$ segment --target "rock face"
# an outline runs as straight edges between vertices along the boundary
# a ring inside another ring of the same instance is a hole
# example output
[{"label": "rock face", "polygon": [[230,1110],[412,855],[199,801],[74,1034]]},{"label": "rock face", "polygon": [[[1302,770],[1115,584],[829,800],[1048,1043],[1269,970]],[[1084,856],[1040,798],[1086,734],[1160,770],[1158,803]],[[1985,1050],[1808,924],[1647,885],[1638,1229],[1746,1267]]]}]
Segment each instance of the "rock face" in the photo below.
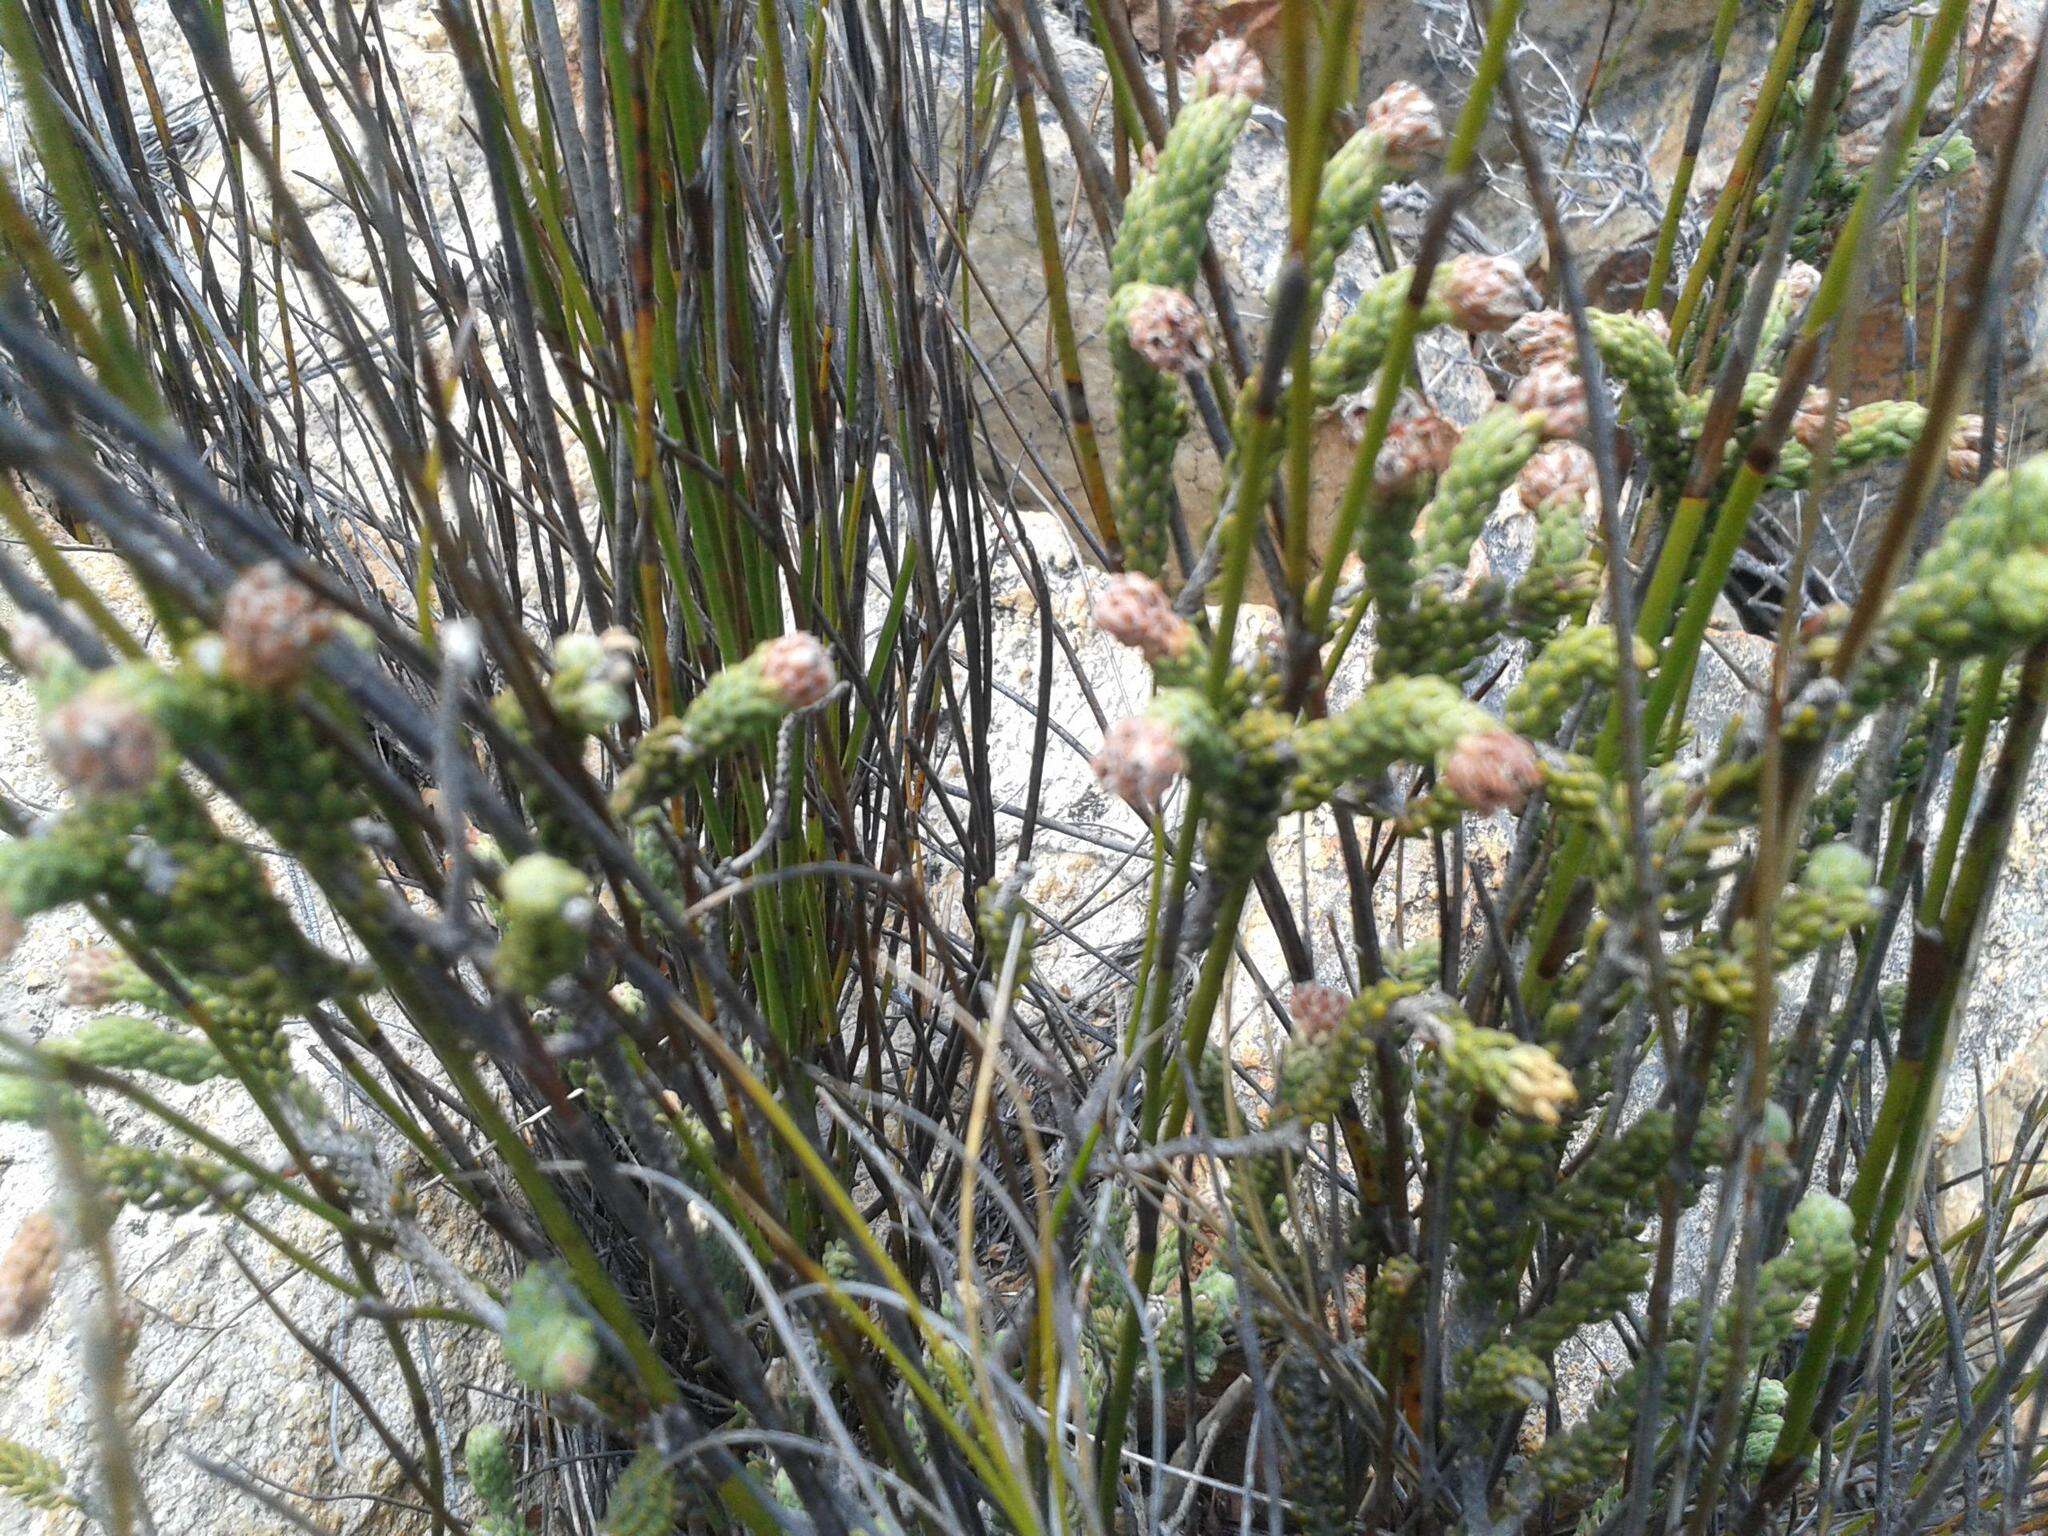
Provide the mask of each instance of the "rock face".
[{"label": "rock face", "polygon": [[[1664,199],[1680,160],[1691,99],[1719,5],[1711,0],[1614,9],[1602,0],[1560,0],[1528,10],[1512,56],[1530,119],[1551,163],[1569,230],[1596,303],[1638,304]],[[1980,4],[1965,35],[1962,109],[1952,79],[1936,93],[1924,132],[1961,129],[1980,149],[1976,165],[1958,180],[1919,193],[1919,308],[1911,326],[1897,299],[1907,267],[1901,219],[1884,233],[1868,301],[1841,356],[1850,404],[1899,394],[1917,343],[1921,360],[1957,297],[1935,275],[1961,267],[1999,159],[2014,138],[2019,76],[2042,12],[2040,0]],[[1041,264],[1022,154],[1013,134],[997,148],[973,214],[970,243],[981,285],[973,329],[1010,422],[999,448],[1015,467],[1076,508],[1085,505],[1057,403],[1059,376],[1046,316]],[[1212,241],[1253,349],[1262,333],[1266,294],[1285,254],[1285,122],[1266,105],[1242,137],[1212,225]],[[1462,0],[1364,0],[1359,31],[1361,89],[1368,98],[1394,79],[1410,79],[1449,107],[1463,99],[1479,43]],[[1090,405],[1112,463],[1116,450],[1102,333],[1107,264],[1058,119],[1041,91],[1039,113]],[[1745,88],[1763,74],[1779,12],[1741,7],[1693,180],[1688,239],[1697,235],[1730,171],[1746,122]],[[1904,9],[1858,43],[1843,115],[1843,157],[1852,168],[1871,159],[1909,81],[1909,32]],[[1998,327],[2008,395],[2024,409],[2043,388],[2048,325],[2041,298],[2048,200],[2026,232]],[[1482,145],[1490,175],[1453,242],[1509,250],[1540,269],[1544,257],[1504,133],[1497,126]],[[1106,73],[1095,45],[1054,14],[1045,20],[1058,78],[1110,158]],[[1224,27],[1270,53],[1276,43],[1271,0],[1181,9],[1181,44],[1192,51]],[[1199,428],[1182,444],[1176,474],[1189,522],[1204,527],[1221,485],[1220,462]],[[1455,347],[1425,359],[1424,377],[1447,394],[1452,414],[1487,398],[1488,383]],[[1320,427],[1318,497],[1326,505],[1350,457],[1341,429],[1327,419]],[[1332,288],[1323,323],[1341,315],[1377,263],[1355,249]],[[1397,237],[1411,229],[1422,198],[1397,192],[1387,200]],[[934,3],[927,26],[940,45],[960,54],[961,36]],[[1140,41],[1157,39],[1149,20]]]}]

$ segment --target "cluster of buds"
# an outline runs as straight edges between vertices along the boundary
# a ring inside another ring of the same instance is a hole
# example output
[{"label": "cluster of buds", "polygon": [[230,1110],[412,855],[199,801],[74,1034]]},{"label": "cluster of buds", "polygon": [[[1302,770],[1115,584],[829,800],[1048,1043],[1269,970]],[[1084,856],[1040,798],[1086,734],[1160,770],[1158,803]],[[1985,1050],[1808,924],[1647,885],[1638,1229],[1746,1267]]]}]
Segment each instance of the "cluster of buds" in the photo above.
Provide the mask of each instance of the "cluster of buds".
[{"label": "cluster of buds", "polygon": [[1216,95],[1257,100],[1266,88],[1264,68],[1255,52],[1240,39],[1221,37],[1209,45],[1197,61],[1194,72],[1195,90],[1198,95]]},{"label": "cluster of buds", "polygon": [[52,768],[73,790],[87,798],[137,794],[153,786],[167,759],[167,745],[162,730],[118,678],[108,677],[94,682],[48,711],[43,718],[43,743]]},{"label": "cluster of buds", "polygon": [[1145,816],[1157,815],[1175,781],[1187,771],[1187,759],[1169,722],[1154,713],[1129,716],[1114,723],[1105,733],[1102,746],[1091,761],[1092,771],[1103,786]]},{"label": "cluster of buds", "polygon": [[822,703],[835,685],[836,674],[830,653],[818,638],[799,630],[762,643],[748,658],[713,675],[680,716],[662,719],[639,740],[632,763],[619,779],[614,795],[615,808],[624,816],[684,788],[698,765],[772,729],[793,713]]},{"label": "cluster of buds", "polygon": [[1290,1013],[1295,1029],[1281,1057],[1273,1109],[1275,1124],[1290,1119],[1310,1123],[1329,1117],[1349,1092],[1375,1039],[1383,1032],[1396,1005],[1421,990],[1417,984],[1387,979],[1349,1000],[1336,990],[1310,983],[1295,987],[1290,999]]},{"label": "cluster of buds", "polygon": [[1023,988],[1031,978],[1038,931],[1031,919],[1025,888],[1030,875],[1029,865],[1020,866],[1009,879],[988,882],[976,894],[976,926],[983,945],[991,958],[992,974],[998,980],[1009,963],[1013,944],[1017,951],[1014,968],[1016,987]]},{"label": "cluster of buds", "polygon": [[1552,440],[1544,444],[1523,467],[1515,482],[1518,498],[1525,509],[1534,513],[1568,505],[1582,505],[1590,500],[1597,488],[1597,468],[1591,453],[1578,443]]},{"label": "cluster of buds", "polygon": [[1198,372],[1209,364],[1213,354],[1206,323],[1196,303],[1179,289],[1146,283],[1131,283],[1118,290],[1115,315],[1130,346],[1147,365],[1163,374],[1181,375]]},{"label": "cluster of buds", "polygon": [[249,568],[234,581],[223,602],[219,626],[225,675],[248,686],[267,691],[289,688],[302,676],[313,653],[335,633],[336,615],[332,608],[276,562],[266,562]]},{"label": "cluster of buds", "polygon": [[1152,667],[1185,661],[1196,641],[1192,626],[1176,612],[1164,589],[1152,578],[1138,571],[1113,575],[1093,603],[1093,619],[1099,629],[1119,643],[1136,649]]},{"label": "cluster of buds", "polygon": [[[1228,1268],[1214,1265],[1202,1270],[1189,1287],[1185,1312],[1178,1284],[1179,1264],[1165,1262],[1177,1235],[1170,1231],[1161,1236],[1161,1261],[1155,1265],[1155,1287],[1170,1279],[1174,1282],[1147,1300],[1147,1312],[1161,1379],[1170,1393],[1204,1385],[1215,1376],[1228,1349],[1235,1342],[1239,1302],[1237,1281]],[[1121,1298],[1112,1297],[1091,1307],[1083,1340],[1095,1371],[1115,1355],[1117,1331],[1123,1316]]]},{"label": "cluster of buds", "polygon": [[583,961],[596,908],[587,878],[577,868],[552,855],[533,852],[514,861],[504,872],[500,885],[501,938],[492,965],[497,979],[512,990],[529,995],[539,993],[558,978],[576,969]]},{"label": "cluster of buds", "polygon": [[25,1219],[0,1259],[0,1337],[17,1338],[31,1329],[49,1305],[62,1255],[62,1239],[56,1222],[48,1210],[39,1210]]},{"label": "cluster of buds", "polygon": [[1434,296],[1443,304],[1451,323],[1461,330],[1484,335],[1508,331],[1540,307],[1541,299],[1521,263],[1511,257],[1464,253],[1452,257],[1434,288]]},{"label": "cluster of buds", "polygon": [[56,1461],[12,1440],[0,1439],[0,1492],[33,1509],[55,1512],[75,1507],[75,1502],[67,1492],[63,1468]]},{"label": "cluster of buds", "polygon": [[1553,361],[1540,364],[1515,383],[1507,401],[1514,409],[1542,416],[1538,429],[1547,439],[1576,439],[1586,435],[1590,422],[1587,391],[1584,381],[1568,364]]},{"label": "cluster of buds", "polygon": [[1499,729],[1499,722],[1445,679],[1428,675],[1390,677],[1369,687],[1353,705],[1339,713],[1305,725],[1295,732],[1294,749],[1299,768],[1289,803],[1292,808],[1307,809],[1321,803],[1345,783],[1379,773],[1397,761],[1433,764],[1469,734]]},{"label": "cluster of buds", "polygon": [[611,1491],[602,1528],[605,1536],[666,1536],[674,1529],[680,1509],[680,1495],[676,1477],[665,1456],[653,1445],[640,1449]]},{"label": "cluster of buds", "polygon": [[1516,1331],[1517,1339],[1542,1355],[1550,1355],[1585,1326],[1598,1324],[1623,1311],[1642,1290],[1650,1274],[1651,1260],[1642,1242],[1632,1234],[1605,1245],[1559,1285],[1551,1301]]},{"label": "cluster of buds", "polygon": [[1457,1412],[1469,1414],[1497,1414],[1542,1405],[1551,1389],[1551,1372],[1537,1353],[1521,1343],[1501,1340],[1482,1349],[1460,1363],[1459,1380],[1452,1402]]},{"label": "cluster of buds", "polygon": [[615,627],[598,636],[577,632],[560,637],[553,646],[553,669],[547,684],[548,699],[558,717],[568,727],[584,735],[597,735],[624,720],[631,711],[631,691],[634,675],[633,662],[639,643],[630,631]]},{"label": "cluster of buds", "polygon": [[1446,137],[1436,105],[1426,93],[1408,81],[1397,81],[1387,87],[1365,110],[1362,130],[1379,137],[1387,163],[1397,171],[1410,172],[1440,152]]},{"label": "cluster of buds", "polygon": [[1969,495],[1910,577],[1889,597],[1876,656],[1856,682],[1858,704],[1872,705],[1905,684],[1932,658],[1962,659],[2003,653],[2034,641],[2048,624],[2048,456],[2038,456],[1990,476]]},{"label": "cluster of buds", "polygon": [[571,1306],[559,1281],[546,1268],[529,1268],[508,1292],[501,1336],[506,1363],[514,1375],[533,1389],[546,1392],[579,1392],[589,1385],[602,1359],[593,1326]]},{"label": "cluster of buds", "polygon": [[1502,1031],[1478,1027],[1458,1017],[1439,1021],[1429,1035],[1452,1079],[1516,1115],[1550,1127],[1560,1124],[1563,1112],[1578,1101],[1578,1091],[1571,1075],[1546,1048]]},{"label": "cluster of buds", "polygon": [[[1555,638],[1531,659],[1523,677],[1510,694],[1504,713],[1510,727],[1527,735],[1548,735],[1589,688],[1612,686],[1618,669],[1618,653],[1613,628],[1602,623],[1571,628]],[[1638,636],[1633,638],[1631,656],[1638,670],[1647,670],[1655,661],[1654,649]]]},{"label": "cluster of buds", "polygon": [[1469,809],[1483,815],[1503,810],[1519,810],[1543,781],[1542,765],[1530,743],[1512,730],[1488,729],[1466,733],[1455,741],[1440,766],[1440,782],[1444,790]]},{"label": "cluster of buds", "polygon": [[111,1070],[140,1072],[193,1086],[220,1076],[227,1068],[217,1048],[201,1037],[162,1028],[143,1019],[125,1015],[107,1015],[90,1022],[51,1048],[57,1053],[76,1061]]},{"label": "cluster of buds", "polygon": [[485,1518],[477,1527],[483,1536],[514,1536],[521,1526],[517,1505],[516,1477],[505,1431],[495,1425],[479,1424],[471,1428],[464,1441],[464,1457],[470,1484]]}]

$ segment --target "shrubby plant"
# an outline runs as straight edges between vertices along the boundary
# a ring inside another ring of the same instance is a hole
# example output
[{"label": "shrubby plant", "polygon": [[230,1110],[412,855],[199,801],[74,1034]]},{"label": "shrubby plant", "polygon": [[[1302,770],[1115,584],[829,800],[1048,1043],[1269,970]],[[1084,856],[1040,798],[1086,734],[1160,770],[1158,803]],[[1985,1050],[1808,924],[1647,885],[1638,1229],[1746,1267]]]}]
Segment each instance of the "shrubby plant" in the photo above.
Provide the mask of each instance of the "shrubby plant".
[{"label": "shrubby plant", "polygon": [[[1787,5],[1741,152],[1702,229],[1675,188],[1641,309],[1591,309],[1507,60],[1520,6],[1492,0],[1474,79],[1443,111],[1415,86],[1352,80],[1352,5],[1280,7],[1277,75],[1225,38],[1155,100],[1120,4],[1091,12],[1141,164],[1119,184],[1085,135],[1072,148],[1108,247],[1114,476],[1092,427],[1036,96],[1078,127],[1033,5],[952,18],[977,45],[960,80],[935,80],[913,17],[781,6],[444,10],[492,200],[441,218],[367,18],[279,9],[286,72],[323,83],[321,113],[378,286],[369,303],[335,277],[211,11],[178,11],[225,163],[218,223],[193,182],[135,39],[0,0],[43,184],[0,189],[0,486],[8,657],[35,689],[62,810],[7,809],[0,917],[83,906],[107,940],[73,959],[65,995],[97,1016],[38,1043],[9,1033],[0,1116],[48,1129],[67,1193],[0,1258],[0,1323],[32,1327],[69,1245],[110,1278],[109,1209],[210,1209],[345,1297],[378,1328],[415,1418],[401,1476],[434,1529],[950,1531],[2014,1529],[2043,1484],[2032,1122],[1973,1223],[1943,1236],[1926,1215],[1935,1108],[2048,701],[2048,463],[2001,436],[1984,335],[2030,206],[2031,66],[2011,143],[1977,146],[1928,122],[1968,8],[1943,0],[1911,19],[1911,77],[1875,162],[1852,168],[1837,144],[1860,6]],[[1150,668],[1151,701],[1102,729],[1094,772],[1149,828],[1143,919],[1108,1032],[1091,1032],[1048,974],[1061,923],[1032,896],[1058,624],[1011,489],[991,487],[972,348],[973,238],[931,195],[941,140],[975,164],[1016,109],[1084,505],[1067,509],[1101,561],[1093,622]],[[1958,241],[1950,333],[1909,399],[1848,401],[1828,353],[1888,227],[1987,151],[1982,226]],[[1228,366],[1205,278],[1213,201],[1262,92],[1286,122],[1288,248],[1249,372]],[[1717,737],[1691,707],[1712,612],[1763,506],[1800,528],[1769,679]],[[121,1531],[146,1527],[120,1410],[118,1330],[103,1325],[95,1465],[0,1443],[0,1489]],[[422,1387],[388,1255],[430,1281],[434,1320],[492,1336],[521,1412],[452,1425]],[[998,771],[990,575],[1009,561],[1035,598],[1042,645],[1022,811]],[[1547,244],[1547,270],[1445,244],[1495,125],[1513,145]],[[1272,861],[1277,833],[1300,816],[1335,832],[1351,922],[1332,961]],[[1877,472],[1882,518],[1832,607],[1797,600],[1830,491]],[[1227,1006],[1254,902],[1287,957],[1278,1057],[1248,1059]],[[1418,246],[1346,306],[1329,294],[1396,178],[1434,189]],[[1417,344],[1441,329],[1479,349],[1497,398],[1462,422],[1421,394]],[[421,1182],[440,1183],[517,1258],[505,1275],[465,1268],[421,1217]],[[1434,870],[1435,934],[1407,945],[1384,932],[1392,849]],[[1206,421],[1229,450],[1221,501],[1189,519],[1173,471],[1179,439]],[[264,1146],[215,1136],[171,1092],[225,1077],[262,1112]],[[1334,410],[1356,443],[1326,534],[1310,518],[1312,440]],[[82,578],[45,514],[117,550],[140,597],[131,612]],[[303,1065],[313,1043],[379,1111],[374,1131],[342,1120]],[[1516,509],[1534,519],[1527,566],[1505,575],[1472,553]],[[162,1122],[168,1145],[124,1139],[103,1112],[123,1098]],[[1253,569],[1268,571],[1276,643],[1245,641]],[[1607,1348],[1613,1365],[1587,1402],[1567,1392],[1568,1363]],[[284,893],[283,867],[315,888],[345,947]],[[285,1206],[333,1236],[319,1259],[277,1225]],[[347,377],[338,403],[311,390],[307,346]],[[545,1431],[580,1471],[526,1457]],[[1467,850],[1506,836],[1493,877]]]}]

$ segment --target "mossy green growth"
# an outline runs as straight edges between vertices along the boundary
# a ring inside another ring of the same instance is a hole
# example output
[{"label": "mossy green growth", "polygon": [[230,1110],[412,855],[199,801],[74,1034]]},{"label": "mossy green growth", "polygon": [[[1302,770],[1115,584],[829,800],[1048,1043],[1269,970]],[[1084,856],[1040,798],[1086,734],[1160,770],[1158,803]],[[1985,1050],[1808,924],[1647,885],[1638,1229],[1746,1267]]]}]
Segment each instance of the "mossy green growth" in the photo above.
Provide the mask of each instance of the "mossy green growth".
[{"label": "mossy green growth", "polygon": [[587,878],[572,865],[549,854],[535,853],[521,857],[505,870],[500,887],[501,939],[492,963],[495,976],[507,987],[524,994],[535,994],[581,965],[588,948],[589,931],[596,909]]},{"label": "mossy green growth", "polygon": [[1345,783],[1379,773],[1399,760],[1428,766],[1470,732],[1499,729],[1499,723],[1451,682],[1432,675],[1397,676],[1374,683],[1347,710],[1298,728],[1292,741],[1298,769],[1288,797],[1289,809],[1309,809],[1324,802]]},{"label": "mossy green growth", "polygon": [[670,1536],[680,1507],[676,1476],[660,1452],[648,1446],[637,1453],[612,1489],[601,1529],[604,1536]]},{"label": "mossy green growth", "polygon": [[0,1492],[36,1510],[56,1511],[74,1507],[76,1503],[65,1490],[63,1467],[53,1459],[13,1440],[0,1439]]},{"label": "mossy green growth", "polygon": [[[1524,675],[1508,697],[1504,712],[1507,725],[1524,735],[1547,737],[1555,731],[1569,710],[1591,689],[1612,687],[1618,670],[1617,644],[1611,626],[1586,625],[1565,631],[1532,658]],[[1647,670],[1656,660],[1649,644],[1637,637],[1632,643],[1635,667]]]},{"label": "mossy green growth", "polygon": [[218,1050],[204,1038],[165,1029],[137,1017],[109,1014],[93,1020],[70,1036],[50,1043],[51,1051],[100,1068],[147,1073],[192,1086],[222,1075],[228,1069]]},{"label": "mossy green growth", "polygon": [[537,1390],[551,1392],[580,1391],[589,1384],[600,1363],[600,1349],[593,1325],[571,1306],[561,1281],[549,1269],[535,1265],[522,1275],[507,1295],[502,1341],[507,1364],[518,1379]]},{"label": "mossy green growth", "polygon": [[473,1426],[464,1440],[464,1456],[470,1483],[484,1517],[478,1528],[488,1536],[516,1536],[525,1526],[517,1510],[516,1479],[508,1439],[503,1429],[490,1423]]},{"label": "mossy green growth", "polygon": [[1354,998],[1334,1027],[1317,1034],[1297,1033],[1288,1042],[1281,1058],[1273,1112],[1276,1123],[1288,1119],[1314,1123],[1334,1114],[1355,1081],[1376,1038],[1385,1027],[1396,1004],[1422,990],[1416,982],[1387,980],[1368,987]]},{"label": "mossy green growth", "polygon": [[1857,703],[1868,707],[1908,687],[1928,662],[2000,655],[2021,648],[2048,632],[2048,493],[2048,456],[2038,456],[1988,477],[1966,501],[1908,579],[1888,601],[1874,653],[1856,680]]}]

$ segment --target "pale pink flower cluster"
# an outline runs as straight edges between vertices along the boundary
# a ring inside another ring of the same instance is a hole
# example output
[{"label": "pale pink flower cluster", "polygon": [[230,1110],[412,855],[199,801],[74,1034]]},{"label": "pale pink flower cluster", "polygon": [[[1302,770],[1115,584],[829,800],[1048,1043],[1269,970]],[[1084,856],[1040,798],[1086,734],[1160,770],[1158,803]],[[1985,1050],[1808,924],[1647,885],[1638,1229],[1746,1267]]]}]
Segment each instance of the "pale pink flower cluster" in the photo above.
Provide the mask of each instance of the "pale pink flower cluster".
[{"label": "pale pink flower cluster", "polygon": [[1440,779],[1445,789],[1461,803],[1479,814],[1520,809],[1542,782],[1541,764],[1532,746],[1518,734],[1504,729],[1483,729],[1468,733],[1456,742],[1441,768]]},{"label": "pale pink flower cluster", "polygon": [[1515,368],[1524,374],[1548,363],[1567,365],[1575,361],[1577,353],[1574,329],[1569,315],[1557,309],[1536,309],[1522,316],[1506,329],[1504,337]]},{"label": "pale pink flower cluster", "polygon": [[1450,420],[1425,407],[1391,422],[1374,468],[1375,487],[1384,495],[1417,494],[1445,470],[1462,434]]},{"label": "pale pink flower cluster", "polygon": [[767,642],[757,654],[763,678],[791,711],[808,708],[824,699],[836,682],[836,671],[828,650],[818,638],[806,632],[796,631]]},{"label": "pale pink flower cluster", "polygon": [[1399,170],[1412,170],[1423,160],[1440,152],[1446,138],[1436,105],[1418,86],[1404,80],[1389,85],[1364,111],[1363,129],[1380,137],[1388,164]]},{"label": "pale pink flower cluster", "polygon": [[1173,609],[1170,599],[1157,582],[1141,572],[1127,572],[1112,576],[1093,604],[1093,617],[1098,628],[1118,642],[1138,650],[1149,663],[1181,659],[1193,645],[1193,628]]},{"label": "pale pink flower cluster", "polygon": [[1511,257],[1464,253],[1450,259],[1437,290],[1456,327],[1469,332],[1491,334],[1505,331],[1538,309],[1542,301],[1520,262]]},{"label": "pale pink flower cluster", "polygon": [[263,562],[244,571],[231,586],[223,602],[220,627],[226,674],[250,686],[268,690],[289,687],[301,677],[313,652],[333,634],[335,617],[332,609],[276,562]]},{"label": "pale pink flower cluster", "polygon": [[1832,416],[1839,432],[1839,414],[1835,408],[1835,398],[1825,386],[1814,385],[1804,392],[1793,416],[1792,435],[1801,444],[1811,450],[1818,450]]},{"label": "pale pink flower cluster", "polygon": [[1143,814],[1155,814],[1161,807],[1175,780],[1186,771],[1186,759],[1168,725],[1151,715],[1137,715],[1122,719],[1110,727],[1091,765],[1099,782]]},{"label": "pale pink flower cluster", "polygon": [[91,946],[76,951],[68,958],[59,991],[59,1001],[68,1006],[84,1008],[103,1007],[115,1001],[115,980],[122,967],[122,961],[115,951],[103,946]]},{"label": "pale pink flower cluster", "polygon": [[1541,430],[1548,439],[1573,439],[1585,436],[1590,421],[1586,386],[1578,374],[1562,362],[1547,362],[1537,366],[1515,384],[1509,395],[1509,404],[1522,411],[1540,412],[1544,418]]},{"label": "pale pink flower cluster", "polygon": [[[1982,415],[1966,414],[1958,418],[1950,437],[1947,452],[1947,468],[1950,475],[1958,480],[1974,482],[1979,472],[1985,429]],[[2000,429],[1993,434],[1992,455],[1994,464],[2002,457],[2005,445],[2004,432]]]},{"label": "pale pink flower cluster", "polygon": [[1794,314],[1804,309],[1817,291],[1821,281],[1821,273],[1809,263],[1794,261],[1787,266],[1779,282],[1778,298]]},{"label": "pale pink flower cluster", "polygon": [[1343,991],[1317,982],[1301,982],[1292,987],[1288,1002],[1289,1015],[1299,1040],[1310,1042],[1334,1032],[1341,1023],[1352,1001]]},{"label": "pale pink flower cluster", "polygon": [[43,737],[47,756],[58,775],[77,792],[88,797],[133,793],[151,786],[162,766],[166,744],[157,725],[137,703],[112,689],[97,687],[85,690],[51,710],[44,720]]},{"label": "pale pink flower cluster", "polygon": [[1257,55],[1240,39],[1225,37],[1212,42],[1195,64],[1196,92],[1246,97],[1255,100],[1262,95],[1265,87],[1265,71]]},{"label": "pale pink flower cluster", "polygon": [[1540,511],[1562,503],[1587,501],[1597,488],[1597,473],[1594,459],[1588,450],[1574,442],[1555,441],[1544,444],[1527,462],[1517,477],[1517,493],[1524,507],[1531,511]]},{"label": "pale pink flower cluster", "polygon": [[1193,300],[1177,289],[1149,285],[1130,305],[1124,316],[1125,333],[1133,349],[1153,368],[1166,373],[1187,374],[1207,366],[1213,355],[1204,318]]}]

